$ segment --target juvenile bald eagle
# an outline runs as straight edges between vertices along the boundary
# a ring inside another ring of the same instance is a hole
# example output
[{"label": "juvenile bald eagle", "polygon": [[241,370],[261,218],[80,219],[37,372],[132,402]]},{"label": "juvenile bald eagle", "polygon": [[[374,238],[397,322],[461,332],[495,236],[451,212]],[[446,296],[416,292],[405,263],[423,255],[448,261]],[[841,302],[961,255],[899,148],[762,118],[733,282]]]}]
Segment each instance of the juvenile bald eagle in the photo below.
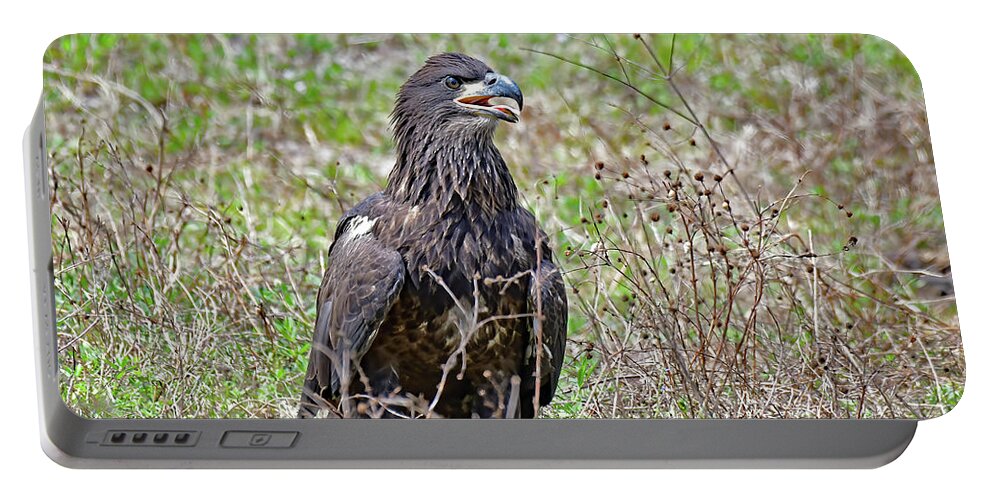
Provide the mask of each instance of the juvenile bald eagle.
[{"label": "juvenile bald eagle", "polygon": [[567,316],[567,297],[545,233],[537,226],[534,216],[519,204],[517,187],[492,138],[498,122],[518,123],[524,98],[517,84],[478,60],[462,54],[447,53],[432,57],[400,87],[391,117],[397,157],[385,190],[363,200],[340,219],[329,252],[329,264],[317,297],[317,318],[299,414],[309,418],[326,408],[331,415],[360,416],[535,417],[537,406],[549,404],[555,392],[564,353]]}]

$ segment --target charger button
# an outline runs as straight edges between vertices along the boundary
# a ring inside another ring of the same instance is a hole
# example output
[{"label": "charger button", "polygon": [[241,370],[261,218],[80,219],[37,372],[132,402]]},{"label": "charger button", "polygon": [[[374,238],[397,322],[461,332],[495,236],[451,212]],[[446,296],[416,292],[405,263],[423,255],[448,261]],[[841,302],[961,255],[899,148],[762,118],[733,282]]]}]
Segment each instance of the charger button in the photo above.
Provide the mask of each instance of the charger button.
[{"label": "charger button", "polygon": [[298,432],[232,431],[226,431],[222,438],[220,446],[230,448],[289,448],[294,445]]}]

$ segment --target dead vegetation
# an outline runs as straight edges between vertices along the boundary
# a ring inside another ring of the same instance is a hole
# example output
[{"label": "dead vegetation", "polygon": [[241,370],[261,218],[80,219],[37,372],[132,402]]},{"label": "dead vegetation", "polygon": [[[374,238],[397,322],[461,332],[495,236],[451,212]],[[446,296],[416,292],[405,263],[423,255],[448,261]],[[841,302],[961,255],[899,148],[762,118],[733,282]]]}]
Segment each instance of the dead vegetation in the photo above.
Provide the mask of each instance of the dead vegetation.
[{"label": "dead vegetation", "polygon": [[[935,244],[945,252],[940,220],[919,220],[939,210],[922,108],[895,101],[868,81],[856,81],[852,96],[830,95],[824,103],[798,90],[792,97],[789,111],[810,109],[796,117],[742,115],[743,130],[723,130],[724,139],[738,150],[728,155],[684,95],[700,81],[682,73],[671,57],[666,65],[645,37],[634,35],[640,46],[621,54],[606,40],[591,44],[616,62],[616,75],[551,53],[544,54],[613,80],[666,111],[666,121],[645,121],[632,112],[629,120],[644,136],[640,156],[608,156],[591,164],[588,172],[603,189],[603,198],[585,205],[579,235],[568,251],[579,264],[570,274],[576,303],[592,330],[588,341],[576,341],[573,355],[595,364],[576,390],[583,417],[821,418],[925,418],[946,412],[952,405],[948,381],[964,374],[946,256],[934,259]],[[833,179],[827,169],[851,155],[841,146],[853,141],[870,178],[860,172]],[[882,225],[866,214],[888,212],[909,189],[918,189],[909,209]],[[640,87],[647,82],[665,82],[674,101],[667,104]],[[860,71],[857,60],[852,68],[833,68],[834,72]],[[794,180],[791,185],[775,182],[776,175]],[[914,268],[900,267],[899,260],[917,262]],[[821,75],[811,82],[827,85]]]}]

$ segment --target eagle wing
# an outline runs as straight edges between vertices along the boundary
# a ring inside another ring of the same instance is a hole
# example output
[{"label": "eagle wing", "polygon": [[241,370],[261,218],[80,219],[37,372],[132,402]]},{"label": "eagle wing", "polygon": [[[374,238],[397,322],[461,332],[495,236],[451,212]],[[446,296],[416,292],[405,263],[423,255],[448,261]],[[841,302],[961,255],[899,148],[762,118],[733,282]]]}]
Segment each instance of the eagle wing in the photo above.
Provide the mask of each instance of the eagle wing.
[{"label": "eagle wing", "polygon": [[532,330],[533,337],[527,358],[527,375],[523,386],[521,406],[521,417],[532,418],[536,415],[533,400],[535,390],[535,368],[538,364],[537,349],[532,348],[538,343],[539,326],[542,345],[540,359],[539,405],[543,406],[550,403],[555,393],[564,358],[567,328],[568,308],[566,291],[561,274],[549,255],[539,263],[532,281],[530,296],[531,306],[535,314]]},{"label": "eagle wing", "polygon": [[405,279],[405,264],[397,251],[384,245],[374,237],[372,230],[376,220],[363,215],[351,215],[344,218],[340,223],[329,252],[329,266],[325,272],[318,295],[317,316],[307,372],[298,416],[302,418],[315,416],[319,409],[328,407],[328,402],[336,397],[343,386],[347,388],[355,367],[370,347],[385,317],[397,299]]}]

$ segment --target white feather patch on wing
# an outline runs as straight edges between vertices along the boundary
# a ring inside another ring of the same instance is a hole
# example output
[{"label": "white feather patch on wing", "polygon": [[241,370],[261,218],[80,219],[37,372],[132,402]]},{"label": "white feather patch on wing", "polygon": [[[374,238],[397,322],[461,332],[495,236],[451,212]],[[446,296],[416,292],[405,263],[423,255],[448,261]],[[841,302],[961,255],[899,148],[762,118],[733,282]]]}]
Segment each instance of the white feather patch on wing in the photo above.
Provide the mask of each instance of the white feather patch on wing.
[{"label": "white feather patch on wing", "polygon": [[369,234],[376,222],[376,219],[371,219],[364,216],[357,216],[343,235],[341,239],[345,242],[351,241],[359,237]]}]

